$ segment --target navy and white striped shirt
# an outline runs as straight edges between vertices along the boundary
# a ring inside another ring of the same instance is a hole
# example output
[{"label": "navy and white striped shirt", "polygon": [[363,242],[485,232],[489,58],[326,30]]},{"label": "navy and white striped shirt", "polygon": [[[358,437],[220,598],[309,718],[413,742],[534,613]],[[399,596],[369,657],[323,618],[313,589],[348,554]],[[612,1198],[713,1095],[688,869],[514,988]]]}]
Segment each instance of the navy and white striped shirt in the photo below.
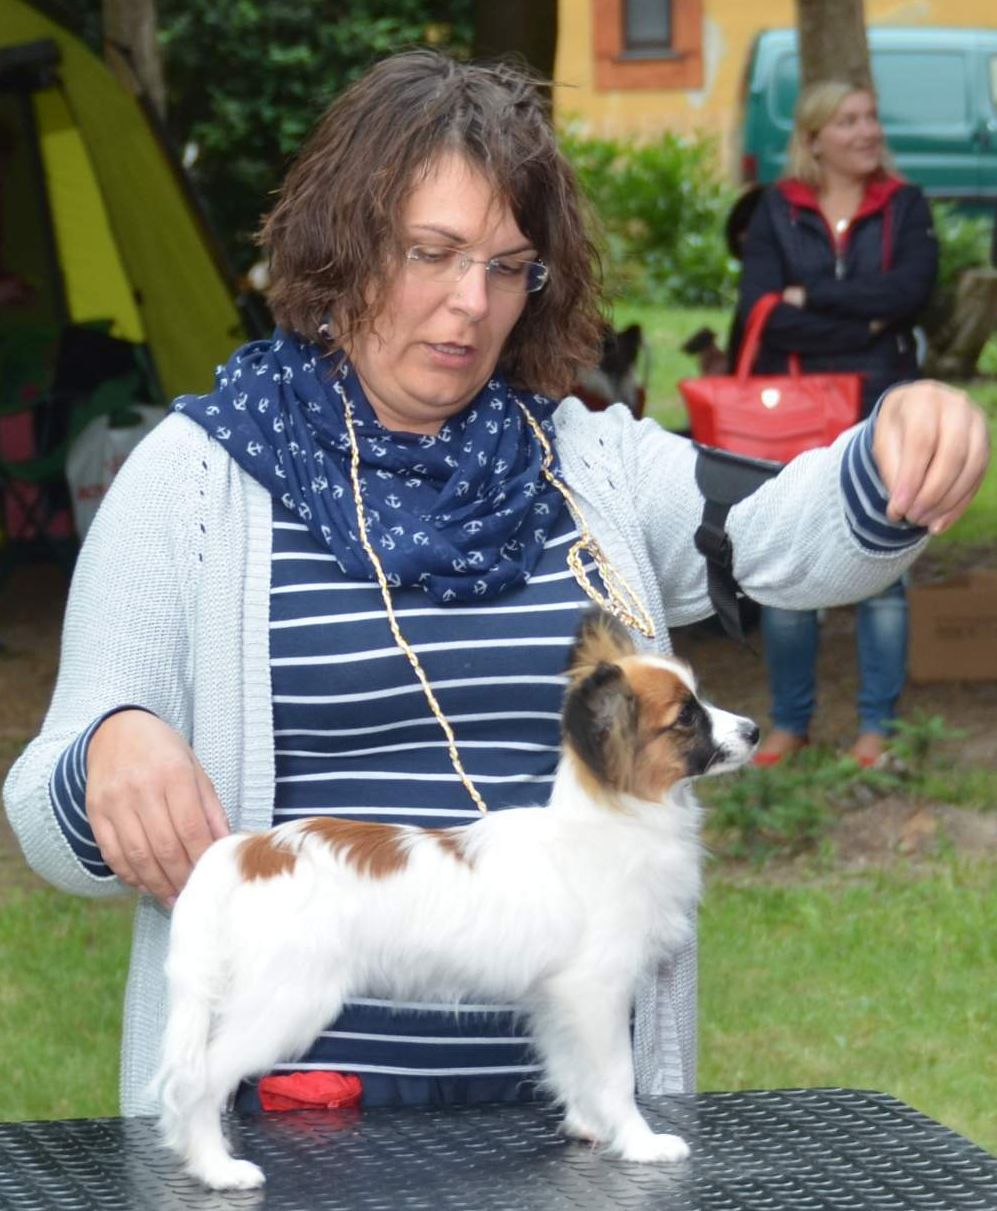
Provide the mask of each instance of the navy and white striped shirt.
[{"label": "navy and white striped shirt", "polygon": [[[271,613],[271,658],[276,756],[275,823],[318,814],[440,828],[475,820],[479,813],[451,765],[446,739],[407,660],[393,638],[378,585],[347,580],[303,524],[275,504]],[[560,709],[568,655],[582,610],[590,603],[567,566],[566,553],[578,534],[565,508],[528,584],[479,605],[437,606],[419,589],[394,589],[392,600],[400,629],[415,652],[455,733],[465,769],[492,811],[547,801],[559,756]],[[365,1103],[512,1099],[527,1094],[537,1066],[508,1006],[412,1006],[367,999],[350,1003],[301,1061],[281,1066],[284,1071],[325,1066],[361,1075]]]}]

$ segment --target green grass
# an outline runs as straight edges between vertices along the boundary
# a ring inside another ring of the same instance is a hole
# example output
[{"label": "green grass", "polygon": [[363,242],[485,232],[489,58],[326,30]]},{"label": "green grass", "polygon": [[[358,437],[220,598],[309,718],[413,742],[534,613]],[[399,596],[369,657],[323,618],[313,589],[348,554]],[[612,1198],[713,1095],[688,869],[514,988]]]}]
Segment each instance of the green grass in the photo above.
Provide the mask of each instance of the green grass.
[{"label": "green grass", "polygon": [[737,886],[717,876],[708,887],[701,919],[700,1087],[706,1090],[835,1086],[886,1091],[997,1153],[997,1125],[993,1113],[993,1092],[997,1084],[997,888],[991,866],[967,867],[952,863],[925,875],[903,870],[855,880],[787,886]]},{"label": "green grass", "polygon": [[0,1083],[0,1121],[117,1115],[122,993],[127,966],[133,901],[83,901],[48,889],[6,892],[0,910],[0,1038],[2,1042],[4,1079]]},{"label": "green grass", "polygon": [[688,337],[705,325],[716,331],[721,348],[725,345],[731,316],[728,311],[712,309],[675,309],[619,303],[614,309],[613,320],[615,327],[621,328],[631,323],[639,323],[644,335],[649,371],[647,375],[648,397],[647,413],[667,428],[682,428],[687,423],[685,408],[676,385],[680,378],[695,376],[699,373],[696,359],[681,352],[680,347]]}]

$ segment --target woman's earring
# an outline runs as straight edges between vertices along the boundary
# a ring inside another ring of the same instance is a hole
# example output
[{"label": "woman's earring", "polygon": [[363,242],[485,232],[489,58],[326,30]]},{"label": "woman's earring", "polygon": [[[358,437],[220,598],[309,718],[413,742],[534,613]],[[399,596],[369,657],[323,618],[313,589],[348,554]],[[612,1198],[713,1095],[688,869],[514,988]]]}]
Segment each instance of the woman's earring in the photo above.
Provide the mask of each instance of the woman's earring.
[{"label": "woman's earring", "polygon": [[330,325],[328,319],[326,319],[318,326],[318,335],[327,342],[332,342],[332,334]]}]

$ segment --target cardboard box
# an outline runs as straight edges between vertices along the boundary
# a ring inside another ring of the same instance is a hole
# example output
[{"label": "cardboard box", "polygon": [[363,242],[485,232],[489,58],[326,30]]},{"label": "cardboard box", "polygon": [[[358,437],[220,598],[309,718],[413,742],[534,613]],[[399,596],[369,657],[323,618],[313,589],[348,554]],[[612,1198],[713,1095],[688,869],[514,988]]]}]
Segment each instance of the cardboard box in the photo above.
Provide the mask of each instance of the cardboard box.
[{"label": "cardboard box", "polygon": [[997,680],[997,571],[975,571],[939,583],[912,587],[909,592],[910,616],[909,673],[912,681],[919,682],[958,680]]}]

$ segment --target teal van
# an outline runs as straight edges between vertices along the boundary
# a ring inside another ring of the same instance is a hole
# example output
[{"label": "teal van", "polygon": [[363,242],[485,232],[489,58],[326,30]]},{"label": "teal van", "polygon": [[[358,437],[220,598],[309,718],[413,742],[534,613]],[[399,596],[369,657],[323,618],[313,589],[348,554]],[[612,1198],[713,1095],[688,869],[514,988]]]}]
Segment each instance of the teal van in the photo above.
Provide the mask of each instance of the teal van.
[{"label": "teal van", "polygon": [[[920,185],[929,196],[954,200],[973,208],[997,201],[997,29],[886,26],[867,29],[871,62],[885,136],[899,171],[909,180]],[[782,174],[798,90],[798,59],[796,30],[776,29],[761,32],[753,42],[742,85],[741,174],[743,181],[772,182]]]}]

